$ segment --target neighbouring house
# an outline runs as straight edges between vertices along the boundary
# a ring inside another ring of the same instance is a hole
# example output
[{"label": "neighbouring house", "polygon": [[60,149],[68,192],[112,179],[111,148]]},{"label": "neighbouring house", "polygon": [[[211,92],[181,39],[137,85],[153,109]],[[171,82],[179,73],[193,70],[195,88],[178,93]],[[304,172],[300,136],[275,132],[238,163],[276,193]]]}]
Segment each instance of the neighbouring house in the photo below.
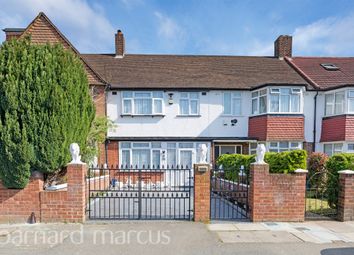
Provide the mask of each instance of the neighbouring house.
[{"label": "neighbouring house", "polygon": [[[103,79],[81,56],[79,52],[70,42],[50,20],[43,12],[40,12],[29,25],[25,28],[7,28],[3,29],[6,36],[6,40],[10,40],[16,38],[22,38],[26,36],[30,36],[32,42],[38,44],[53,43],[58,43],[62,44],[65,48],[74,52],[82,61],[84,67],[86,71],[90,88],[91,93],[93,98],[96,109],[96,116],[106,116],[106,106],[105,89],[107,85]],[[105,152],[104,145],[102,145],[101,148],[100,162],[105,162]]]},{"label": "neighbouring house", "polygon": [[315,116],[313,127],[316,140],[312,141],[316,144],[316,151],[322,151],[329,155],[336,153],[345,152],[354,153],[354,57],[295,57],[293,58],[286,58],[287,62],[315,88],[316,92],[313,102],[312,110]]},{"label": "neighbouring house", "polygon": [[274,42],[274,56],[222,56],[126,54],[125,43],[123,32],[118,30],[115,36],[115,54],[80,54],[43,13],[40,13],[26,29],[4,29],[7,40],[30,33],[35,43],[58,42],[76,53],[82,60],[86,69],[99,115],[107,115],[117,126],[107,131],[106,154],[101,156],[101,162],[106,160],[109,165],[166,166],[178,165],[189,166],[198,161],[198,149],[200,144],[205,144],[209,147],[207,159],[213,163],[220,154],[233,153],[254,154],[258,143],[264,143],[268,151],[278,152],[299,149],[323,151],[329,154],[341,151],[354,151],[354,118],[350,114],[354,114],[354,58],[312,58],[292,57],[292,36],[282,35]]}]

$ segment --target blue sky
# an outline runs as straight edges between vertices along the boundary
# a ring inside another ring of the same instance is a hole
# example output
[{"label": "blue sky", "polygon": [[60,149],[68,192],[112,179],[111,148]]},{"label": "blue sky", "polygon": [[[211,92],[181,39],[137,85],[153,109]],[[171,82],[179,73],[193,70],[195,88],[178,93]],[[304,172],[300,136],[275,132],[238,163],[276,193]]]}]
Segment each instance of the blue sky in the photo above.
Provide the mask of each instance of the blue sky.
[{"label": "blue sky", "polygon": [[[279,34],[289,34],[294,36],[293,41],[294,55],[303,56],[354,56],[354,1],[350,0],[302,0],[255,1],[241,0],[100,0],[0,0],[0,27],[25,27],[40,11],[44,11],[55,24],[82,53],[105,53],[114,51],[114,34],[117,29],[121,29],[125,35],[127,53],[190,54],[237,55],[273,55],[273,42]],[[4,41],[4,33],[1,33],[0,40]]]}]

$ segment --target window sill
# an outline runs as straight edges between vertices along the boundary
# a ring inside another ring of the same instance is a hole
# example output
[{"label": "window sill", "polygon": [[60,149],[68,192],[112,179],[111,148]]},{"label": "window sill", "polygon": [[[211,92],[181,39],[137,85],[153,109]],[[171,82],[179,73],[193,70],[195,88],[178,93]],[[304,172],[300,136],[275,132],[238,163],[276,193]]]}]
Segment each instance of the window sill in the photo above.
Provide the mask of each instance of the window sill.
[{"label": "window sill", "polygon": [[176,117],[201,117],[201,115],[176,115]]},{"label": "window sill", "polygon": [[278,116],[276,115],[281,116],[302,116],[305,114],[301,112],[295,113],[277,113],[271,112],[267,112],[265,113],[256,114],[252,114],[248,117],[264,116],[265,115]]},{"label": "window sill", "polygon": [[147,115],[143,114],[122,114],[119,116],[124,117],[132,117],[130,118],[139,117],[152,117],[150,118],[159,117],[165,117],[165,115],[163,114],[145,114]]}]

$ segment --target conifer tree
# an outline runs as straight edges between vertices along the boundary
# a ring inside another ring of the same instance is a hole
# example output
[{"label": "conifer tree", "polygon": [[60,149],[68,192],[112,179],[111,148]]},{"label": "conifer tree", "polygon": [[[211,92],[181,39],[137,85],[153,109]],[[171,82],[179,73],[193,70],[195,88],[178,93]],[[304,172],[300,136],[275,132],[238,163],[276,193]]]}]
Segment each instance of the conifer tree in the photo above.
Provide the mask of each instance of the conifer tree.
[{"label": "conifer tree", "polygon": [[31,172],[36,170],[45,173],[51,173],[64,167],[70,161],[69,144],[75,142],[79,143],[80,147],[85,148],[87,138],[94,115],[94,106],[89,91],[87,76],[81,61],[73,52],[64,49],[62,45],[36,45],[30,43],[30,38],[18,40],[13,40],[3,43],[0,48],[0,179],[5,186],[11,188],[22,188],[27,185]]}]

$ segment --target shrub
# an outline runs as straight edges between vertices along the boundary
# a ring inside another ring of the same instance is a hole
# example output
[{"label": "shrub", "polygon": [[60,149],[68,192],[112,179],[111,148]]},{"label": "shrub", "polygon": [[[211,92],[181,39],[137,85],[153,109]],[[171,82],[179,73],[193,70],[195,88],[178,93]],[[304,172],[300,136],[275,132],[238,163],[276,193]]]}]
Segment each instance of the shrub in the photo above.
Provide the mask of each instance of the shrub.
[{"label": "shrub", "polygon": [[35,45],[30,43],[30,38],[22,40],[12,40],[2,44],[0,50],[0,178],[5,186],[11,188],[24,188],[28,182],[31,171],[36,170],[45,173],[49,173],[62,169],[70,159],[69,144],[76,141],[82,148],[86,148],[87,137],[94,115],[94,106],[90,95],[86,73],[79,58],[70,51],[64,49],[62,45]]},{"label": "shrub", "polygon": [[340,153],[342,154],[336,154],[330,157],[328,161],[327,162],[326,166],[329,172],[327,186],[327,192],[328,203],[331,208],[337,208],[338,201],[339,185],[339,176],[338,171],[343,170],[354,170],[354,154],[344,153]]},{"label": "shrub", "polygon": [[312,187],[318,188],[322,190],[324,190],[327,184],[327,171],[326,164],[329,158],[326,153],[318,152],[315,152],[311,153],[308,159],[308,172],[309,170],[308,178],[309,176],[308,184]]},{"label": "shrub", "polygon": [[[294,172],[297,168],[306,169],[307,163],[307,154],[305,150],[296,150],[294,151],[284,152],[278,153],[270,152],[266,153],[265,158],[265,162],[269,163],[270,173],[287,173]],[[237,180],[237,178],[241,165],[244,165],[246,174],[249,174],[250,164],[255,161],[255,155],[228,154],[220,156],[217,160],[217,165],[222,165],[225,172],[225,178],[231,180]]]}]

